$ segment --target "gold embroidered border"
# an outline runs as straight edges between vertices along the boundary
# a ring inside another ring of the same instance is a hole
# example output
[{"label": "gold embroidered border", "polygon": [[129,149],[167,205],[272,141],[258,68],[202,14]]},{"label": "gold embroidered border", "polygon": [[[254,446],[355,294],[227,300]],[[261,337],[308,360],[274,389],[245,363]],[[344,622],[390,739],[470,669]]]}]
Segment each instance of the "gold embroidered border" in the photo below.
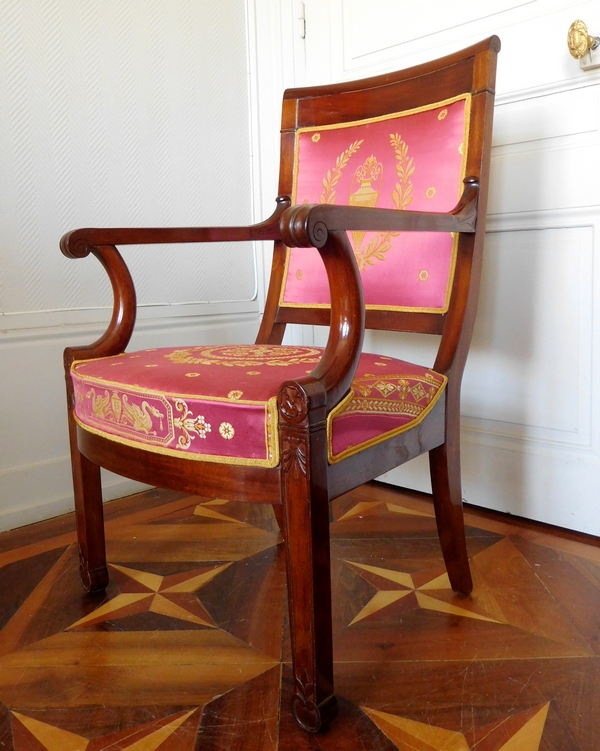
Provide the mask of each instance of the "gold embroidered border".
[{"label": "gold embroidered border", "polygon": [[393,437],[409,430],[419,425],[432,410],[445,390],[448,380],[446,376],[436,373],[443,380],[438,391],[418,417],[399,427],[381,434],[359,444],[348,448],[336,455],[333,454],[332,437],[332,425],[333,419],[341,413],[351,400],[356,396],[352,388],[349,393],[329,414],[327,418],[327,436],[328,458],[329,464],[334,464],[348,457],[356,454],[366,449],[379,444]]},{"label": "gold embroidered border", "polygon": [[[297,184],[299,164],[299,138],[301,134],[326,130],[341,129],[408,116],[450,105],[460,100],[465,100],[464,119],[463,150],[457,201],[461,196],[463,183],[466,173],[471,114],[471,94],[467,93],[442,101],[408,110],[381,116],[346,123],[298,128],[295,135],[294,172],[292,190],[292,206],[296,201]],[[426,313],[441,315],[447,313],[454,279],[458,246],[458,233],[450,233],[453,237],[450,271],[448,277],[444,307],[428,308],[420,307],[365,304],[365,310],[386,310],[399,312]],[[292,303],[283,301],[288,278],[291,250],[287,247],[282,286],[280,293],[279,306],[290,308],[327,309],[331,307],[329,303]]]},{"label": "gold embroidered border", "polygon": [[[74,419],[83,430],[111,441],[141,450],[193,461],[211,462],[241,466],[253,466],[269,468],[277,467],[280,461],[278,435],[277,397],[272,397],[266,404],[266,419],[264,425],[267,454],[270,458],[258,459],[191,453],[184,453],[180,450],[164,448],[135,441],[93,427],[85,423],[74,413]],[[332,440],[332,421],[356,395],[353,389],[327,416],[327,442],[329,463],[333,464],[413,428],[423,421],[437,403],[447,384],[447,378],[437,373],[443,380],[437,393],[418,417],[399,427],[375,437],[355,446],[349,447],[337,455],[333,455]],[[263,401],[256,404],[265,404]]]},{"label": "gold embroidered border", "polygon": [[419,416],[426,406],[410,401],[395,401],[383,399],[372,399],[364,397],[357,397],[357,402],[364,402],[368,403],[368,407],[363,407],[360,403],[353,407],[351,403],[344,414],[361,415],[384,414],[388,416],[392,416],[400,414],[409,416],[412,418]]},{"label": "gold embroidered border", "polygon": [[[94,413],[93,400],[92,403],[92,413],[89,417],[91,424],[101,429],[101,426],[106,424],[117,425],[121,428],[124,433],[132,437],[143,434],[147,439],[149,445],[159,446],[170,443],[175,437],[175,422],[173,416],[173,407],[168,400],[163,394],[154,394],[144,390],[135,393],[136,397],[142,399],[145,397],[153,401],[158,401],[165,410],[166,414],[160,418],[165,420],[167,424],[167,434],[161,437],[155,433],[153,438],[152,433],[144,433],[127,424],[99,417]],[[81,403],[89,400],[89,391],[88,394],[80,393],[76,393],[76,399]],[[116,396],[122,404],[123,397],[128,395],[127,391],[122,389],[118,389],[121,393],[121,397]],[[117,390],[113,389],[113,398]],[[104,388],[105,392],[108,393],[108,389]]]},{"label": "gold embroidered border", "polygon": [[165,448],[146,444],[128,439],[121,436],[106,432],[82,422],[78,416],[74,414],[75,421],[85,431],[120,444],[141,450],[193,461],[213,462],[223,464],[228,464],[242,466],[253,466],[269,468],[273,468],[279,465],[279,446],[277,440],[272,440],[270,436],[277,436],[277,423],[270,431],[269,424],[274,418],[277,422],[277,411],[276,398],[274,397],[267,405],[267,419],[265,423],[265,430],[267,437],[267,451],[271,454],[271,458],[263,459],[257,459],[193,453],[184,453],[180,450]]}]

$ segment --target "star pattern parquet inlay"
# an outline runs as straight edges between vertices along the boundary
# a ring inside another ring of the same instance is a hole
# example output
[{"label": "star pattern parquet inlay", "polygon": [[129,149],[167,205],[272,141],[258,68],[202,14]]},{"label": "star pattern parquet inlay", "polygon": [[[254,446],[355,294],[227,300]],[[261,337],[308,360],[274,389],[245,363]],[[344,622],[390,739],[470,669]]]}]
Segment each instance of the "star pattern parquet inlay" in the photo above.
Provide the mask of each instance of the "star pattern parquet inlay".
[{"label": "star pattern parquet inlay", "polygon": [[467,513],[468,543],[476,589],[468,599],[453,594],[441,558],[433,514],[427,501],[372,483],[332,503],[332,561],[335,669],[341,716],[327,733],[309,737],[295,726],[288,711],[292,688],[287,625],[283,545],[270,508],[152,491],[107,506],[107,544],[111,581],[105,594],[86,596],[79,583],[76,544],[71,521],[53,520],[0,536],[0,750],[5,751],[326,751],[336,749],[374,751],[599,751],[600,739],[600,549],[596,541],[555,534],[488,513]]}]

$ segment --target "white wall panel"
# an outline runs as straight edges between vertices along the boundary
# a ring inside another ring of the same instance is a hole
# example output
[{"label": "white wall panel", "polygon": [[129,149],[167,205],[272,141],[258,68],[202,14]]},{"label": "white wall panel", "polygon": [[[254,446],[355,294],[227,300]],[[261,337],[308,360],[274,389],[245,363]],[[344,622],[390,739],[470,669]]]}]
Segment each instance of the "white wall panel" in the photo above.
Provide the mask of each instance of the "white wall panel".
[{"label": "white wall panel", "polygon": [[580,89],[561,91],[553,95],[549,94],[500,103],[495,108],[493,142],[495,147],[548,139],[594,132],[598,130],[600,110],[600,97],[597,87],[587,87]]},{"label": "white wall panel", "polygon": [[[515,91],[568,81],[575,82],[579,79],[578,65],[573,65],[566,49],[566,29],[576,17],[584,18],[590,27],[600,27],[600,19],[597,0],[490,0],[485,2],[430,2],[382,0],[305,0],[307,16],[306,63],[308,82],[324,83],[328,80],[349,80],[430,60],[495,33],[502,38],[503,58],[512,57],[509,64],[500,64],[498,72],[498,92]],[[587,81],[600,76],[597,72],[587,76]]]},{"label": "white wall panel", "polygon": [[362,0],[344,0],[342,7],[344,44],[346,69],[364,67],[366,58],[396,57],[402,53],[402,47],[410,43],[417,43],[422,49],[434,35],[463,26],[469,26],[483,19],[489,19],[501,13],[533,4],[538,0],[488,0],[484,3],[474,3],[470,0],[460,0],[428,7],[419,0],[377,0],[367,3]]},{"label": "white wall panel", "polygon": [[[251,217],[249,115],[244,0],[175,0],[171,2],[126,0],[2,0],[0,31],[0,94],[3,114],[0,124],[0,194],[4,197],[1,223],[0,262],[10,282],[2,285],[1,313],[106,305],[107,288],[97,264],[70,264],[58,254],[57,242],[62,233],[77,226],[158,226],[248,222]],[[133,250],[133,267],[138,273],[140,302],[151,303],[214,299],[253,299],[256,290],[252,248],[248,245],[243,249],[213,251],[182,249],[162,269],[155,260],[160,252]],[[224,265],[230,268],[230,283],[226,286],[214,282]]]},{"label": "white wall panel", "polygon": [[[84,226],[163,226],[250,223],[253,214],[246,8],[242,0],[0,0],[0,530],[69,510],[72,506],[62,355],[64,346],[93,342],[110,316],[110,292],[106,276],[96,259],[68,260],[59,253],[58,240],[65,231]],[[141,309],[133,346],[152,347],[183,344],[252,341],[259,325],[255,257],[251,244],[225,245],[123,248],[136,281]],[[106,496],[114,497],[140,486],[107,475]]]},{"label": "white wall panel", "polygon": [[590,226],[564,229],[495,232],[487,235],[483,279],[476,326],[463,385],[462,414],[471,420],[466,422],[492,433],[534,437],[577,445],[590,443],[589,403],[591,396],[591,369],[593,302],[593,230]]}]

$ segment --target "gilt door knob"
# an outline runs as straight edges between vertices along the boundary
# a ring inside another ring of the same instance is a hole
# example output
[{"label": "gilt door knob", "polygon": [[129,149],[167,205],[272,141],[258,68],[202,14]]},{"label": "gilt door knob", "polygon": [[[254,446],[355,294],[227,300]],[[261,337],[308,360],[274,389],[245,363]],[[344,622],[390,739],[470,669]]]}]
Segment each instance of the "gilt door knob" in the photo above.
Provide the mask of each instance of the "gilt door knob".
[{"label": "gilt door knob", "polygon": [[584,57],[589,50],[595,50],[600,44],[600,38],[596,36],[592,36],[588,34],[588,30],[586,24],[580,20],[576,20],[571,25],[568,32],[568,36],[567,40],[569,51],[573,58],[580,59]]}]

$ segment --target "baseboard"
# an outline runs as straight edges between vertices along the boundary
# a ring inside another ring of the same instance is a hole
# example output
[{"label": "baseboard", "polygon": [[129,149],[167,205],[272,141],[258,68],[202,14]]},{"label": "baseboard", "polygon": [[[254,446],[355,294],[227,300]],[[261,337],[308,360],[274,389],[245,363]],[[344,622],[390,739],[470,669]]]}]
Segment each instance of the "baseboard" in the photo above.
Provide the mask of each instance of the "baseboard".
[{"label": "baseboard", "polygon": [[[74,509],[70,464],[68,456],[55,460],[16,468],[0,473],[0,499],[11,499],[11,506],[0,508],[0,532],[6,531],[67,513]],[[148,489],[148,485],[123,478],[103,470],[103,497],[105,501],[111,500]]]}]

